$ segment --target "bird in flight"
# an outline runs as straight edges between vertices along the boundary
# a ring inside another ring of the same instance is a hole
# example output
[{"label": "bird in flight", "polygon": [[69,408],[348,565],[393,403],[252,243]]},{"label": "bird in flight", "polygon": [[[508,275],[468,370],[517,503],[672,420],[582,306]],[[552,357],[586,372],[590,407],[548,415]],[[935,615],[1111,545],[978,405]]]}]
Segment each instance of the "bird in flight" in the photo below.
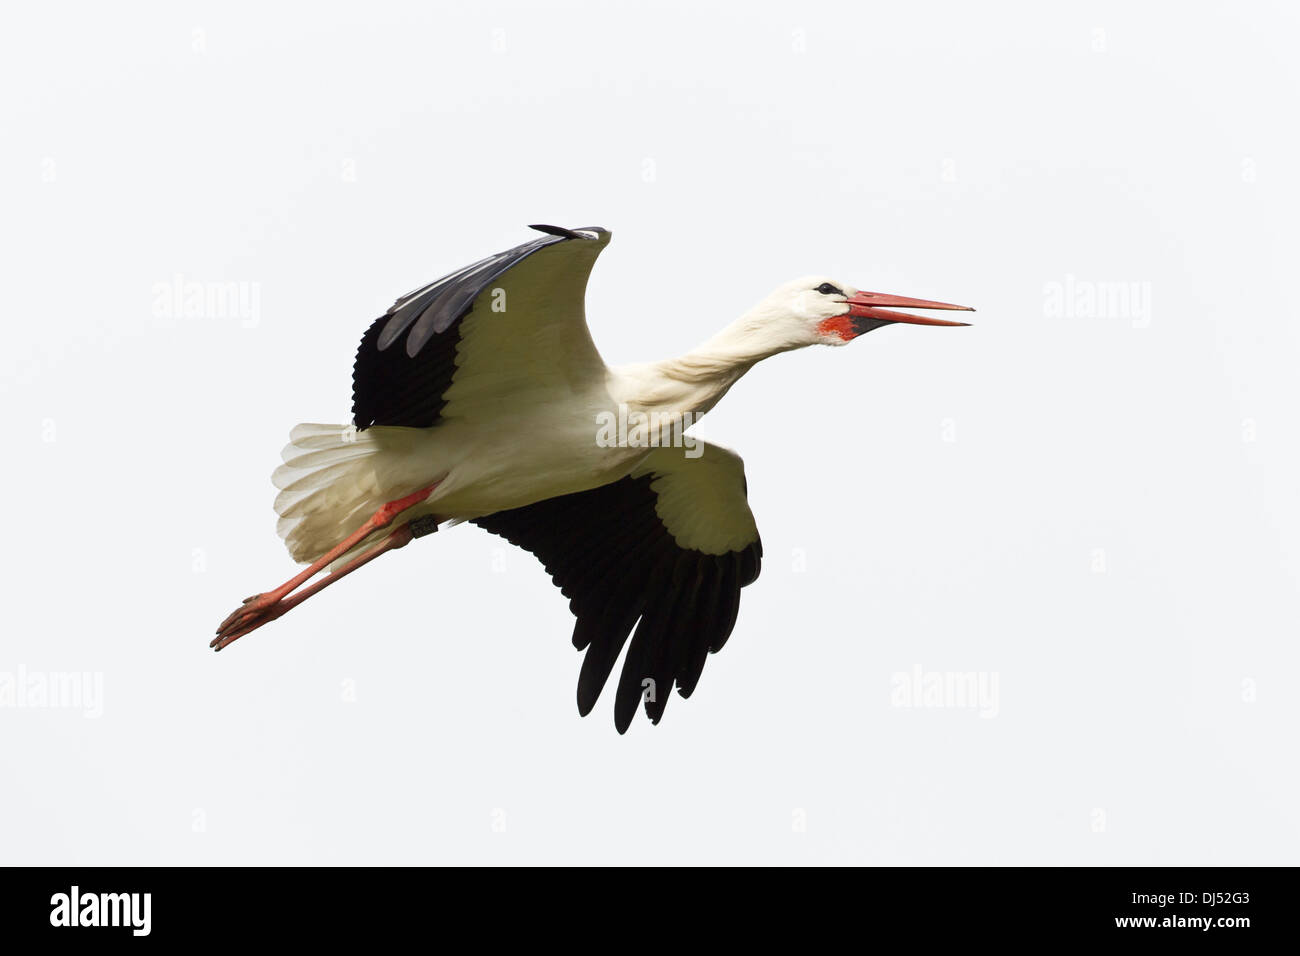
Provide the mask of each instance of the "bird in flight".
[{"label": "bird in flight", "polygon": [[571,604],[574,647],[585,652],[576,689],[579,714],[590,713],[631,635],[615,695],[613,718],[620,734],[629,727],[639,702],[658,724],[674,684],[683,698],[694,692],[708,654],[722,649],[736,622],[741,590],[759,577],[762,550],[739,454],[694,440],[687,429],[712,408],[754,363],[782,352],[818,344],[838,346],[889,324],[956,326],[966,324],[894,310],[971,310],[947,303],[868,292],[820,275],[787,282],[708,341],[680,358],[622,367],[607,366],[593,343],[585,317],[584,296],[590,270],[612,235],[600,226],[575,229],[534,225],[544,235],[472,264],[400,298],[364,334],[354,362],[352,425],[298,424],[275,472],[277,528],[293,559],[308,566],[278,588],[252,596],[223,621],[210,645],[220,651],[363,565],[449,523],[471,522],[535,554]]}]

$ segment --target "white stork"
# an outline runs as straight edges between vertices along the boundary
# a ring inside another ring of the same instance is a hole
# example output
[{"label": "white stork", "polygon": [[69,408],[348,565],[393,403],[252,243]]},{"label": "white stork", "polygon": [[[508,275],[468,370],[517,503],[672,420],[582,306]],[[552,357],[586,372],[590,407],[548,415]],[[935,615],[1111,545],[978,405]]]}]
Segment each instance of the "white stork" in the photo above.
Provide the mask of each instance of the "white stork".
[{"label": "white stork", "polygon": [[[965,325],[897,312],[890,308],[965,309],[946,303],[866,292],[824,276],[788,282],[704,344],[678,359],[616,368],[607,367],[592,341],[585,318],[584,295],[590,269],[612,236],[606,229],[532,226],[546,235],[466,267],[399,299],[364,334],[353,368],[353,425],[297,425],[276,472],[278,529],[293,559],[309,565],[282,586],[247,599],[222,623],[210,645],[219,651],[360,566],[450,522],[470,521],[537,555],[577,616],[573,645],[586,650],[576,690],[580,715],[591,711],[630,633],[632,638],[615,695],[614,716],[618,732],[625,732],[641,699],[652,722],[659,722],[674,682],[684,698],[696,688],[707,654],[721,649],[735,625],[741,590],[759,575],[762,544],[748,503],[742,459],[729,449],[695,444],[683,430],[712,408],[753,364],[774,354],[816,344],[840,346],[885,324]],[[327,577],[303,587],[328,567]]]}]

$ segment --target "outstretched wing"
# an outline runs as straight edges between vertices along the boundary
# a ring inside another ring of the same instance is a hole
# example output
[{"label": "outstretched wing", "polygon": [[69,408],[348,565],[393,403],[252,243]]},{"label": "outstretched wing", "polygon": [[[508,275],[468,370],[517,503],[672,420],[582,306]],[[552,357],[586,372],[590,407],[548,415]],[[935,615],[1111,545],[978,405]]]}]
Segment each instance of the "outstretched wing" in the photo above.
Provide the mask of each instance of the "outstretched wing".
[{"label": "outstretched wing", "polygon": [[474,523],[537,555],[569,601],[576,620],[572,643],[585,653],[577,689],[578,711],[585,716],[592,709],[631,630],[636,626],[616,691],[614,720],[620,734],[630,725],[638,700],[644,697],[646,713],[655,724],[661,718],[674,683],[683,697],[689,697],[697,685],[707,654],[721,650],[736,622],[741,589],[758,578],[761,560],[761,540],[747,502],[742,458],[719,446],[696,445],[704,454],[690,459],[681,448],[656,448],[633,474],[605,486],[474,519]]},{"label": "outstretched wing", "polygon": [[611,233],[599,227],[570,230],[549,226],[533,226],[547,235],[484,259],[398,299],[390,309],[372,324],[362,339],[354,365],[353,420],[360,430],[376,424],[429,428],[445,418],[492,414],[487,408],[496,400],[520,400],[532,388],[577,387],[604,373],[604,366],[587,330],[583,302],[588,275]]}]

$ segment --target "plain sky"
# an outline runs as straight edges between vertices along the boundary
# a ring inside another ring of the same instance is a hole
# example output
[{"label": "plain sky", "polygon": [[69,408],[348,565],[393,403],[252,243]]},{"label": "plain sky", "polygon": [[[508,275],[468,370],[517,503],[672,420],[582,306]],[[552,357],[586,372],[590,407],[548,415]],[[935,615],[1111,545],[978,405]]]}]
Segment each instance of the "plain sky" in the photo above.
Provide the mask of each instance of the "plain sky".
[{"label": "plain sky", "polygon": [[[628,863],[1159,864],[1297,863],[1296,618],[1300,533],[1295,210],[1300,197],[1295,6],[1284,4],[516,3],[271,5],[216,3],[12,7],[0,32],[0,248],[5,266],[0,391],[7,417],[0,690],[0,861],[24,864],[578,862]],[[684,352],[790,277],[821,272],[865,288],[976,305],[972,329],[885,328],[843,349],[809,349],[760,364],[698,429],[742,453],[767,559],[726,649],[709,660],[697,693],[618,737],[608,696],[579,719],[568,607],[532,557],[471,526],[448,530],[385,559],[218,656],[206,648],[213,627],[240,598],[284,580],[294,568],[275,534],[270,473],[295,422],[347,420],[352,356],[361,333],[401,292],[530,237],[526,222],[606,226],[614,233],[588,288],[595,340],[612,363]]]}]

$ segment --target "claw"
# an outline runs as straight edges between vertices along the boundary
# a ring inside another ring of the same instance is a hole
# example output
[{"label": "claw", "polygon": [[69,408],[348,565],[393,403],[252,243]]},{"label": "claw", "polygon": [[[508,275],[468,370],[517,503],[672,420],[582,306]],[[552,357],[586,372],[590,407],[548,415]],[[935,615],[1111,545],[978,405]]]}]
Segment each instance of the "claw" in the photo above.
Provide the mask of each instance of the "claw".
[{"label": "claw", "polygon": [[[249,608],[247,604],[233,612],[216,631],[216,637],[211,640],[209,646],[218,651],[244,635],[276,619],[292,607],[292,603],[281,601],[268,602],[259,607]],[[257,595],[260,599],[266,595]]]}]

